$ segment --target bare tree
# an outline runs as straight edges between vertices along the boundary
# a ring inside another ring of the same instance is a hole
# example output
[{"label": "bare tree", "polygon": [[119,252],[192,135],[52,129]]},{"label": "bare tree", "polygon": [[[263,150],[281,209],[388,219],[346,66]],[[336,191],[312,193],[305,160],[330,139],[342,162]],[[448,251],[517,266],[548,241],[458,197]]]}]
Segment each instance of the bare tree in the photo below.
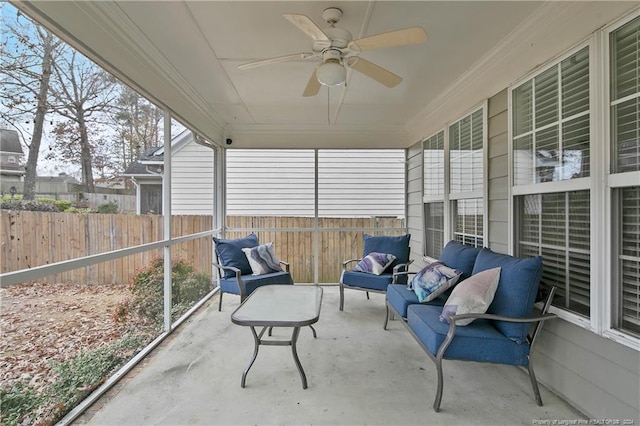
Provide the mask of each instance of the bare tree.
[{"label": "bare tree", "polygon": [[[94,144],[99,142],[91,140],[90,126],[95,126],[105,120],[104,116],[109,110],[115,98],[117,85],[114,78],[74,50],[70,49],[65,49],[53,66],[53,77],[51,86],[52,100],[52,106],[56,113],[65,118],[66,122],[58,125],[56,129],[56,148],[64,152],[63,157],[70,160],[80,160],[82,180],[88,192],[95,192],[93,169]],[[107,143],[107,139],[101,139],[99,143]]]},{"label": "bare tree", "polygon": [[162,111],[129,87],[122,85],[120,94],[115,104],[116,112],[112,116],[114,128],[117,132],[114,136],[115,142],[119,145],[123,169],[127,167],[147,148],[159,146],[162,142],[162,132],[161,121],[163,117]]},{"label": "bare tree", "polygon": [[5,34],[0,57],[0,79],[3,89],[0,93],[0,115],[4,123],[18,130],[22,137],[22,141],[28,148],[28,153],[25,173],[23,195],[24,199],[34,199],[38,160],[46,116],[51,111],[48,100],[53,63],[58,52],[61,42],[45,29],[36,25],[16,10],[15,20],[4,19]]}]

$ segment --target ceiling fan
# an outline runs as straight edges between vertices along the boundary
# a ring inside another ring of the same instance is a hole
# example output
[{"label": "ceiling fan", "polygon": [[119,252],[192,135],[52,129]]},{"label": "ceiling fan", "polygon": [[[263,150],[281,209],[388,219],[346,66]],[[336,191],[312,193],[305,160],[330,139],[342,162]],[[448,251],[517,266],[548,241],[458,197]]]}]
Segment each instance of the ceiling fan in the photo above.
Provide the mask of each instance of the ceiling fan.
[{"label": "ceiling fan", "polygon": [[286,13],[282,15],[306,34],[313,40],[312,51],[293,54],[255,61],[239,65],[239,69],[243,70],[265,65],[300,59],[320,59],[321,63],[315,68],[303,93],[304,97],[316,96],[319,92],[321,85],[336,86],[346,82],[346,66],[351,68],[375,80],[388,87],[394,87],[402,81],[401,77],[359,56],[364,51],[422,43],[427,41],[427,35],[424,29],[420,27],[412,27],[353,40],[351,33],[345,29],[334,26],[343,16],[342,9],[332,7],[324,10],[322,14],[323,19],[329,24],[329,28],[321,29],[306,15]]}]

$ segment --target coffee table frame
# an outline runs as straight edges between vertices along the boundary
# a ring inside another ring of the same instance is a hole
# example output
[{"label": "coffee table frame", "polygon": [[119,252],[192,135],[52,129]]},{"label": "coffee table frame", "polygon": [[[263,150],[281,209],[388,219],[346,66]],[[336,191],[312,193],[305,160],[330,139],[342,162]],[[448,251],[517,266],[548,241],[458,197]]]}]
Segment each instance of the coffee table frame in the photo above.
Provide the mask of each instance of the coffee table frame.
[{"label": "coffee table frame", "polygon": [[[322,287],[314,286],[269,285],[257,288],[231,315],[231,319],[234,324],[250,327],[254,340],[254,350],[253,355],[248,365],[242,374],[241,387],[244,388],[246,383],[246,377],[257,357],[260,345],[271,346],[291,346],[293,358],[301,378],[303,390],[307,388],[307,382],[306,375],[298,357],[296,346],[301,326],[310,326],[315,339],[317,331],[311,326],[319,320],[320,310],[323,292]],[[273,340],[264,338],[265,333],[268,328],[270,337],[272,327],[279,327],[294,328],[290,340]],[[259,334],[255,327],[263,327]]]}]

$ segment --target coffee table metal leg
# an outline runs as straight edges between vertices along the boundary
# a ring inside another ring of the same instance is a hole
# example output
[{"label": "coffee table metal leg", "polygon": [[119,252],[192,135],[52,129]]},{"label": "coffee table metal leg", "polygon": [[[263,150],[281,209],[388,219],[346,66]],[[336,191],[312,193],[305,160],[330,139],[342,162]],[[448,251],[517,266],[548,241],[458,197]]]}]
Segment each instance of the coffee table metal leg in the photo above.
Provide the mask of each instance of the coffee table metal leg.
[{"label": "coffee table metal leg", "polygon": [[303,389],[307,389],[307,381],[306,376],[299,359],[297,353],[296,345],[300,329],[300,327],[295,327],[292,335],[291,344],[293,357],[301,377],[302,381],[302,385]]},{"label": "coffee table metal leg", "polygon": [[[250,326],[254,338],[255,346],[253,356],[251,360],[242,375],[241,386],[243,389],[245,386],[246,377],[250,369],[255,361],[257,357],[260,343],[260,339],[256,331],[254,326]],[[264,333],[264,329],[263,329],[261,334]]]}]

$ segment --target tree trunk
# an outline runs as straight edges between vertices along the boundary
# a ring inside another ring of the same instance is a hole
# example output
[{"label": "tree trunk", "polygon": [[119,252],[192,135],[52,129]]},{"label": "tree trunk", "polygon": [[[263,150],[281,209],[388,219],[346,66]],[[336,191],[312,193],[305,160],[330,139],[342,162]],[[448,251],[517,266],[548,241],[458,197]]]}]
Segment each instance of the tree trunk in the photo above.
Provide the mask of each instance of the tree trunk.
[{"label": "tree trunk", "polygon": [[90,145],[83,111],[79,110],[77,113],[77,119],[80,136],[81,159],[82,173],[82,180],[88,193],[95,193],[95,187],[92,172],[92,154]]},{"label": "tree trunk", "polygon": [[42,71],[35,115],[33,132],[31,141],[29,148],[27,163],[25,168],[25,172],[23,194],[23,199],[32,201],[35,197],[35,191],[37,172],[37,166],[43,131],[44,120],[48,109],[48,95],[50,78],[52,71],[52,58],[54,46],[52,34],[47,33],[44,43],[42,67]]}]

